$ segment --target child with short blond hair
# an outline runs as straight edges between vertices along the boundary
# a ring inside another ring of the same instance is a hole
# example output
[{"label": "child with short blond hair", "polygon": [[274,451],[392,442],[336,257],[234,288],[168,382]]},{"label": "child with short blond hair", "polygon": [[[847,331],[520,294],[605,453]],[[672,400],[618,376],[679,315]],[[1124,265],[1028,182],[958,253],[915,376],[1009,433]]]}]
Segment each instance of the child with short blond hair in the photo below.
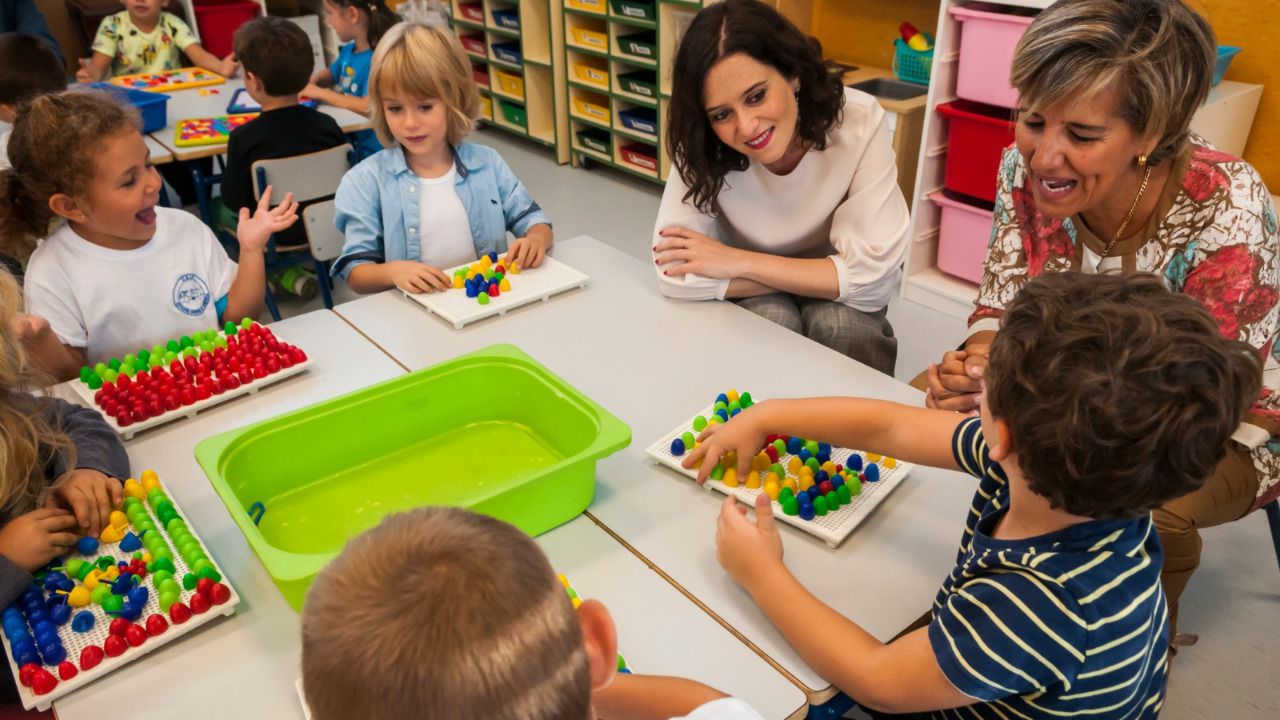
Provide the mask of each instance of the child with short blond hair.
[{"label": "child with short blond hair", "polygon": [[[380,41],[370,75],[371,118],[376,132],[390,147],[360,163],[345,175],[337,193],[335,222],[347,240],[333,267],[334,276],[344,278],[355,292],[372,293],[396,287],[411,293],[442,291],[453,287],[443,269],[471,262],[491,252],[503,253],[520,267],[539,267],[553,241],[550,222],[500,155],[493,149],[464,141],[478,114],[479,98],[466,55],[454,34],[445,25],[407,22],[394,26]],[[508,246],[507,232],[516,237]]]},{"label": "child with short blond hair", "polygon": [[590,720],[614,718],[697,718],[701,720],[762,720],[747,704],[693,681],[657,676],[616,675],[616,632],[607,610],[598,601],[587,600],[575,609],[544,554],[526,534],[506,523],[459,508],[431,507],[389,516],[377,527],[351,540],[340,555],[317,577],[307,597],[302,622],[302,668],[305,699],[315,720],[434,718],[501,720]]}]

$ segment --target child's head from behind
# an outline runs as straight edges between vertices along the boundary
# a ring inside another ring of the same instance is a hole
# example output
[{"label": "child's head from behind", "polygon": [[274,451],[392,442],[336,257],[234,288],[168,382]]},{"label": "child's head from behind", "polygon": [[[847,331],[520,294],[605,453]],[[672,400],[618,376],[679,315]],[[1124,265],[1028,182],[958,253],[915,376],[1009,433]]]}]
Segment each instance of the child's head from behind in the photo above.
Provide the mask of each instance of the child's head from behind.
[{"label": "child's head from behind", "polygon": [[234,35],[234,53],[246,72],[246,87],[252,87],[255,81],[261,84],[261,93],[272,98],[296,97],[308,84],[314,63],[312,48],[306,33],[296,24],[282,17],[264,16],[250,21],[241,26]]},{"label": "child's head from behind", "polygon": [[372,124],[383,144],[397,142],[412,154],[436,148],[441,141],[456,146],[473,127],[479,110],[479,98],[468,60],[456,36],[445,27],[405,21],[397,25],[388,32],[375,52],[369,76],[369,92]]},{"label": "child's head from behind", "polygon": [[155,232],[155,206],[158,202],[160,179],[149,159],[149,152],[140,134],[138,114],[102,91],[74,91],[38,97],[17,117],[9,140],[10,169],[0,173],[0,234],[18,258],[28,255],[36,240],[48,234],[50,223],[57,215],[69,221],[84,239],[119,249],[145,244]]},{"label": "child's head from behind", "polygon": [[389,9],[384,0],[324,0],[325,21],[336,33],[340,41],[345,42],[360,41],[361,35],[371,48],[376,48],[382,37],[398,20],[397,16]]},{"label": "child's head from behind", "polygon": [[150,25],[156,22],[168,4],[169,0],[120,0],[123,5],[136,25],[139,22]]},{"label": "child's head from behind", "polygon": [[40,95],[62,91],[66,86],[66,70],[60,58],[44,40],[30,35],[15,32],[0,34],[0,121],[12,123],[20,106]]},{"label": "child's head from behind", "polygon": [[550,720],[587,718],[591,688],[608,682],[616,665],[616,644],[607,611],[598,603],[589,600],[576,612],[538,545],[518,529],[501,521],[456,508],[432,507],[389,516],[380,525],[350,541],[340,555],[317,577],[307,598],[302,621],[302,673],[307,702],[316,720],[359,717],[373,720],[410,717]]},{"label": "child's head from behind", "polygon": [[1024,287],[1008,308],[991,349],[984,396],[984,431],[999,420],[1007,424],[1008,440],[1030,489],[1071,514],[1096,518],[1134,517],[1199,487],[1223,457],[1227,441],[1258,394],[1261,373],[1257,350],[1243,343],[1225,339],[1210,312],[1194,298],[1168,291],[1154,274],[1086,275],[1077,272],[1044,275]]}]

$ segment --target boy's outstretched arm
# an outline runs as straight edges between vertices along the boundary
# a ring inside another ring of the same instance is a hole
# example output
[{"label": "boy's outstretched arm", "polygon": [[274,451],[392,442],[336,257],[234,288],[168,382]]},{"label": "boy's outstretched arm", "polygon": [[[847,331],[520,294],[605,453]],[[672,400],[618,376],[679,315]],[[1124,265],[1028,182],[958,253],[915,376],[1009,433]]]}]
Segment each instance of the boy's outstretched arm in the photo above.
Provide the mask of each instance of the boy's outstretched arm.
[{"label": "boy's outstretched arm", "polygon": [[782,546],[767,494],[757,496],[755,521],[747,518],[746,509],[731,496],[725,499],[717,524],[717,558],[731,576],[749,592],[754,601],[814,671],[864,706],[890,713],[918,712],[965,706],[976,700],[958,691],[944,675],[936,659],[925,627],[886,645],[862,628],[819,600],[800,584],[782,562]]},{"label": "boy's outstretched arm", "polygon": [[759,452],[767,434],[784,434],[828,442],[837,446],[878,453],[914,463],[958,470],[951,447],[954,430],[965,417],[957,413],[913,407],[885,401],[846,397],[828,397],[765,401],[752,406],[724,424],[711,425],[699,436],[700,444],[682,461],[685,468],[699,467],[698,482],[703,482],[720,458],[729,451],[736,452],[739,475],[746,473],[755,454]]},{"label": "boy's outstretched arm", "polygon": [[696,681],[675,677],[619,674],[605,687],[593,692],[592,699],[595,716],[601,720],[667,720],[674,717],[683,717],[702,705],[727,696],[722,693]]}]

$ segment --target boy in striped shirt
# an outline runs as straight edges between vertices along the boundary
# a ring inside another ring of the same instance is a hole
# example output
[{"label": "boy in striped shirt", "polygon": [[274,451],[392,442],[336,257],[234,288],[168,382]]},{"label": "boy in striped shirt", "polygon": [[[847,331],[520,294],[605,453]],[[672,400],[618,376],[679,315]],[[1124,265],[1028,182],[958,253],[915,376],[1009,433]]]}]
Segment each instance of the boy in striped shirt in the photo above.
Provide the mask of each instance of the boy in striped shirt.
[{"label": "boy in striped shirt", "polygon": [[720,562],[817,672],[872,711],[927,714],[944,718],[1156,718],[1164,698],[1168,617],[1159,577],[1162,553],[1149,510],[1199,487],[1224,454],[1228,439],[1259,390],[1260,360],[1251,347],[1223,338],[1213,317],[1197,300],[1168,292],[1155,275],[1103,276],[1061,272],[1030,281],[1009,307],[990,354],[979,418],[852,397],[761,402],[724,425],[710,426],[684,463],[706,475],[724,453],[736,450],[743,474],[768,433],[792,434],[966,472],[980,479],[955,564],[936,596],[928,624],[885,644],[808,593],[782,564],[782,545],[765,494],[757,498],[755,522],[729,497],[718,520],[717,547]]}]

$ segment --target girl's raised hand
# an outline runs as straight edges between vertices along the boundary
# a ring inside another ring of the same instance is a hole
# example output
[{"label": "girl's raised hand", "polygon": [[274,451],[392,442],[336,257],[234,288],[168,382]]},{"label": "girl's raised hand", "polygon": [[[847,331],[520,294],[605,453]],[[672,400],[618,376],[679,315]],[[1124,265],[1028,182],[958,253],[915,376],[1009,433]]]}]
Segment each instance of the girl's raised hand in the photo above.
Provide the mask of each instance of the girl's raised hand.
[{"label": "girl's raised hand", "polygon": [[113,509],[119,506],[122,500],[122,486],[120,481],[93,469],[76,469],[66,473],[56,480],[44,504],[46,508],[62,508],[73,512],[79,528],[96,537],[107,524]]},{"label": "girl's raised hand", "polygon": [[41,508],[15,518],[0,528],[0,554],[28,572],[34,572],[76,545],[79,537],[75,534],[76,518],[72,513],[60,508]]},{"label": "girl's raised hand", "polygon": [[764,444],[765,433],[758,427],[756,405],[736,415],[726,423],[709,425],[698,437],[699,444],[685,456],[682,466],[688,469],[698,467],[697,483],[703,484],[713,469],[723,456],[730,452],[736,453],[738,475],[743,478],[750,469],[752,460]]},{"label": "girl's raised hand", "polygon": [[744,261],[747,255],[744,251],[731,247],[700,233],[677,225],[660,231],[661,240],[653,248],[656,264],[662,268],[665,275],[676,276],[692,273],[716,279],[734,279],[746,275]]},{"label": "girl's raised hand", "polygon": [[273,188],[269,185],[261,196],[256,209],[251,216],[248,208],[241,208],[237,228],[237,238],[242,250],[260,251],[264,250],[272,234],[290,227],[297,219],[298,204],[294,201],[292,192],[287,194],[281,204],[274,208],[270,207]]},{"label": "girl's raised hand", "polygon": [[419,262],[403,260],[386,262],[385,266],[395,286],[407,292],[415,294],[448,290],[452,288],[452,283],[450,279],[442,270]]}]

